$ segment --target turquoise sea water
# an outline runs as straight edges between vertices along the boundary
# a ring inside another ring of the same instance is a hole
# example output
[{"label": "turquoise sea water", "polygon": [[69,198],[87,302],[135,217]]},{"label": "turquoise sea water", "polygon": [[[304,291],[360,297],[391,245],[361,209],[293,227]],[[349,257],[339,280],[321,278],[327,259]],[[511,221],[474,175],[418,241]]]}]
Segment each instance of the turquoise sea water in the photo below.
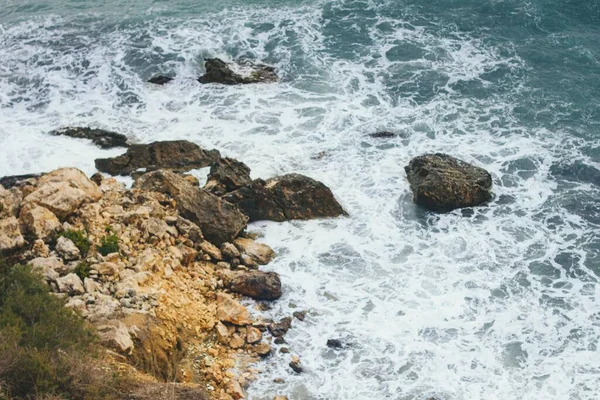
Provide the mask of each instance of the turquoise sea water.
[{"label": "turquoise sea water", "polygon": [[[285,295],[265,317],[280,318],[299,308],[312,310],[305,322],[297,322],[288,336],[288,347],[302,358],[306,373],[290,376],[287,355],[278,353],[258,366],[264,372],[249,389],[249,398],[266,399],[281,393],[293,399],[503,399],[597,399],[600,395],[600,127],[600,2],[589,0],[239,1],[0,1],[0,175],[46,171],[63,166],[76,166],[91,174],[95,157],[119,154],[120,150],[101,151],[85,141],[48,136],[47,131],[68,125],[89,125],[123,132],[136,141],[187,139],[247,162],[256,178],[298,171],[327,183],[351,215],[349,219],[253,225],[280,255],[267,269],[282,273]],[[489,169],[494,178],[495,199],[487,206],[440,215],[429,214],[413,206],[403,169],[412,156],[435,151],[445,152]],[[202,73],[204,56],[231,59],[248,58],[275,65],[282,79],[278,84],[240,87],[202,86],[193,80]],[[175,83],[159,88],[144,82],[157,72],[176,75]],[[325,348],[327,338],[340,338],[352,345],[340,352]],[[384,129],[400,133],[396,139],[371,139],[367,134]],[[272,383],[281,376],[286,384]]]}]

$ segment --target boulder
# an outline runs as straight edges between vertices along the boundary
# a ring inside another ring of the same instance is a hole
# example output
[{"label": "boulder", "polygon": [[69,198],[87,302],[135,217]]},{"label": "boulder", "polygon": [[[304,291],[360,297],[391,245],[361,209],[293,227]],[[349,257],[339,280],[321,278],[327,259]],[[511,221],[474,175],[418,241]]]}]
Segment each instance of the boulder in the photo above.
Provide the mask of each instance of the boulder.
[{"label": "boulder", "polygon": [[65,269],[63,262],[60,258],[56,257],[38,257],[28,262],[34,272],[38,273],[44,276],[47,281],[54,281],[59,277],[61,272]]},{"label": "boulder", "polygon": [[113,320],[97,327],[98,332],[101,342],[124,354],[129,354],[133,351],[134,343],[128,329],[121,321]]},{"label": "boulder", "polygon": [[275,337],[279,337],[284,336],[291,327],[292,321],[291,317],[286,317],[281,319],[278,323],[272,323],[268,325],[268,329],[271,334]]},{"label": "boulder", "polygon": [[18,220],[14,217],[9,217],[0,220],[0,251],[10,251],[21,247],[26,243],[21,233]]},{"label": "boulder", "polygon": [[281,221],[292,220],[303,220],[317,218],[323,218],[343,216],[348,215],[334,197],[330,189],[320,182],[306,176],[298,174],[288,174],[265,181],[257,180],[250,185],[225,195],[224,199],[236,205],[246,214],[250,217],[250,221],[265,220]]},{"label": "boulder", "polygon": [[18,188],[5,189],[4,187],[0,185],[0,218],[8,217],[10,216],[17,217],[19,213],[20,206],[23,196],[21,192]]},{"label": "boulder", "polygon": [[214,163],[207,178],[207,182],[204,188],[214,194],[221,196],[227,193],[241,188],[250,185],[252,181],[250,177],[250,168],[243,163],[234,159],[228,158],[222,158]]},{"label": "boulder", "polygon": [[58,238],[55,248],[57,252],[64,260],[69,261],[78,259],[81,256],[80,251],[71,240],[63,236]]},{"label": "boulder", "polygon": [[158,75],[149,79],[148,82],[151,83],[159,85],[164,85],[174,80],[174,78],[162,75]]},{"label": "boulder", "polygon": [[76,274],[72,273],[60,278],[57,278],[56,281],[58,288],[59,293],[66,293],[70,295],[81,295],[85,293],[85,289],[81,280]]},{"label": "boulder", "polygon": [[274,272],[250,271],[236,274],[231,281],[230,286],[230,290],[235,293],[250,297],[257,300],[275,300],[281,297],[282,293],[281,288],[281,283],[279,275]]},{"label": "boulder", "polygon": [[29,186],[34,185],[37,179],[44,174],[40,173],[36,173],[34,174],[25,174],[21,175],[5,176],[0,178],[0,185],[4,187],[5,189],[9,189],[14,187],[18,187]]},{"label": "boulder", "polygon": [[262,243],[257,242],[251,239],[245,238],[236,238],[233,243],[239,250],[242,255],[244,254],[248,256],[258,265],[265,265],[269,263],[275,256],[275,252],[268,246]]},{"label": "boulder", "polygon": [[326,343],[327,347],[335,349],[340,349],[344,347],[342,343],[339,339],[328,339]]},{"label": "boulder", "polygon": [[139,144],[131,145],[125,154],[116,157],[103,159],[96,159],[95,163],[97,170],[114,175],[128,175],[140,169],[145,168],[149,170],[154,170],[162,168],[173,169],[184,171],[192,169],[208,167],[220,158],[220,153],[216,150],[204,150],[194,143],[183,140],[177,140],[175,141],[167,141],[155,142],[148,144]]},{"label": "boulder", "polygon": [[239,258],[241,255],[239,251],[236,246],[231,243],[225,242],[227,243],[223,243],[220,250],[224,258],[225,259],[229,261]]},{"label": "boulder", "polygon": [[259,343],[262,339],[262,332],[257,328],[250,326],[249,325],[246,329],[246,342],[250,344]]},{"label": "boulder", "polygon": [[103,149],[108,149],[116,147],[128,147],[129,143],[127,137],[122,134],[101,129],[95,129],[87,127],[70,127],[50,132],[51,135],[60,136],[66,136],[74,138],[87,139],[91,140],[94,144]]},{"label": "boulder", "polygon": [[222,261],[223,259],[222,253],[219,249],[218,247],[207,241],[203,241],[200,245],[200,249],[206,254],[210,256],[212,260],[217,261]]},{"label": "boulder", "polygon": [[178,212],[184,218],[198,225],[206,239],[218,246],[226,242],[231,242],[247,225],[248,217],[241,213],[238,208],[203,189],[196,187],[179,175],[167,170],[159,170],[140,176],[133,185],[136,188],[168,194],[175,199]]},{"label": "boulder", "polygon": [[278,78],[273,67],[260,64],[254,64],[248,61],[239,64],[227,63],[217,58],[205,59],[205,74],[197,80],[201,83],[217,83],[229,85],[245,84],[265,82],[276,82]]},{"label": "boulder", "polygon": [[428,154],[413,158],[405,168],[415,203],[429,210],[439,212],[447,212],[459,208],[476,206],[488,201],[492,198],[491,188],[492,184],[491,175],[485,170],[445,154],[438,153],[436,154]]},{"label": "boulder", "polygon": [[217,319],[223,322],[227,322],[236,325],[247,325],[251,323],[251,316],[247,309],[230,295],[223,293],[217,293]]},{"label": "boulder", "polygon": [[81,204],[88,202],[95,202],[101,198],[102,194],[97,185],[93,182],[80,170],[73,168],[61,168],[39,178],[35,190],[24,198],[23,202],[35,204],[46,208],[56,215],[59,219],[63,220],[68,216],[78,209]]},{"label": "boulder", "polygon": [[61,224],[57,217],[50,211],[44,207],[33,205],[27,205],[21,209],[19,218],[25,232],[30,234],[37,239],[46,239],[61,229]]}]

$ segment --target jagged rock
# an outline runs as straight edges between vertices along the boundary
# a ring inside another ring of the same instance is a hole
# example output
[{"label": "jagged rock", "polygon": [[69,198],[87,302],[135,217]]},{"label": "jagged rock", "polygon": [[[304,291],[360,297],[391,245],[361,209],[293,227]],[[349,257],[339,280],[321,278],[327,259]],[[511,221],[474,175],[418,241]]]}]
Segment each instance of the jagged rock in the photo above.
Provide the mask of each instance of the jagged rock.
[{"label": "jagged rock", "polygon": [[19,218],[24,228],[24,231],[30,234],[35,238],[40,239],[46,239],[51,235],[61,229],[61,224],[57,217],[50,211],[44,207],[29,204],[22,208],[20,214]]},{"label": "jagged rock", "polygon": [[297,373],[302,373],[303,371],[303,367],[301,366],[301,362],[299,358],[296,356],[292,356],[291,361],[289,364],[293,371]]},{"label": "jagged rock", "polygon": [[19,228],[19,224],[18,220],[14,217],[11,217],[0,220],[0,251],[10,251],[22,247],[25,243],[24,239]]},{"label": "jagged rock", "polygon": [[55,214],[61,221],[74,212],[79,206],[85,202],[93,202],[98,200],[103,196],[97,185],[90,180],[82,171],[74,168],[61,168],[43,176],[38,179],[36,189],[24,198],[23,202],[35,204],[46,208]]},{"label": "jagged rock", "polygon": [[160,239],[164,239],[168,234],[170,228],[164,220],[156,218],[150,218],[145,220],[142,225],[142,229],[150,235],[155,236]]},{"label": "jagged rock", "polygon": [[100,340],[105,344],[124,354],[129,354],[133,351],[134,343],[126,326],[121,321],[114,320],[97,327]]},{"label": "jagged rock", "polygon": [[281,282],[278,274],[274,272],[251,271],[249,272],[242,272],[235,275],[232,280],[230,286],[230,290],[235,293],[241,294],[258,300],[275,300],[281,297],[282,293],[281,288]]},{"label": "jagged rock", "polygon": [[246,339],[247,343],[252,344],[260,342],[262,339],[262,333],[259,329],[254,327],[248,326],[246,329]]},{"label": "jagged rock", "polygon": [[71,240],[61,235],[57,241],[55,249],[62,258],[67,261],[71,261],[80,258],[81,255],[79,250]]},{"label": "jagged rock", "polygon": [[215,325],[215,327],[217,334],[217,338],[220,343],[226,344],[230,341],[231,336],[228,329],[223,323],[219,322]]},{"label": "jagged rock", "polygon": [[204,238],[201,229],[194,223],[182,217],[178,216],[177,220],[176,225],[177,230],[183,235],[187,235],[191,240],[195,242],[201,242]]},{"label": "jagged rock", "polygon": [[216,150],[206,151],[194,143],[183,140],[178,140],[174,141],[167,141],[155,142],[148,144],[137,144],[131,145],[125,154],[113,158],[97,159],[95,161],[96,168],[101,171],[114,175],[128,175],[140,169],[154,170],[162,168],[184,171],[192,169],[208,167],[220,158],[220,153]]},{"label": "jagged rock", "polygon": [[81,295],[85,293],[85,289],[81,280],[75,273],[71,273],[67,275],[56,279],[57,286],[60,293],[66,293],[70,295]]},{"label": "jagged rock", "polygon": [[233,399],[236,400],[244,399],[245,395],[240,384],[237,380],[233,379],[228,383],[227,390],[230,394]]},{"label": "jagged rock", "polygon": [[209,242],[205,241],[204,240],[201,244],[200,242],[200,248],[204,253],[209,255],[214,261],[222,261],[223,257],[221,251],[215,246]]},{"label": "jagged rock", "polygon": [[492,196],[491,190],[492,182],[491,175],[485,170],[445,154],[438,153],[436,154],[428,154],[413,158],[405,169],[414,198],[415,203],[435,212],[447,212],[457,208],[476,206],[490,200]]},{"label": "jagged rock", "polygon": [[265,357],[271,354],[271,346],[267,343],[262,342],[264,343],[255,344],[254,350],[256,354],[262,357]]},{"label": "jagged rock", "polygon": [[246,226],[248,218],[239,211],[236,207],[216,196],[200,188],[194,186],[180,176],[168,170],[160,170],[143,175],[136,180],[134,187],[168,194],[176,200],[177,209],[181,216],[191,221],[199,226],[206,239],[216,245],[220,245],[225,242],[231,242]]},{"label": "jagged rock", "polygon": [[32,255],[36,257],[48,257],[50,252],[49,248],[42,239],[38,239],[33,242],[33,245],[31,249]]},{"label": "jagged rock", "polygon": [[342,216],[347,214],[334,197],[330,189],[320,182],[308,177],[298,174],[289,174],[267,180],[266,182],[257,179],[250,185],[225,195],[224,199],[238,206],[244,213],[250,217],[250,221],[265,220],[284,221],[288,220],[322,218]]},{"label": "jagged rock", "polygon": [[279,337],[284,336],[291,327],[292,320],[290,317],[286,317],[281,319],[278,323],[272,323],[268,325],[268,329],[271,334],[276,337]]},{"label": "jagged rock", "polygon": [[44,174],[40,173],[36,173],[34,174],[25,174],[21,175],[5,176],[0,178],[0,185],[6,189],[10,189],[14,187],[19,187],[30,186],[34,185],[37,179]]},{"label": "jagged rock", "polygon": [[231,243],[226,242],[222,244],[221,248],[221,252],[223,256],[226,260],[230,260],[235,259],[240,257],[241,255],[239,251],[236,246]]},{"label": "jagged rock", "polygon": [[304,321],[306,316],[307,311],[296,311],[291,315],[301,321]]},{"label": "jagged rock", "polygon": [[129,145],[127,137],[125,135],[101,129],[95,129],[87,127],[70,127],[50,132],[51,135],[60,136],[66,136],[74,138],[89,139],[97,146],[103,149],[108,149],[116,147],[128,147]]},{"label": "jagged rock", "polygon": [[204,188],[214,194],[220,196],[251,184],[252,181],[250,177],[250,168],[243,163],[234,159],[228,158],[222,158],[214,163],[207,178],[207,182]]},{"label": "jagged rock", "polygon": [[223,293],[217,293],[217,319],[221,321],[231,323],[235,325],[247,325],[251,323],[251,316],[247,309],[232,297],[230,295]]},{"label": "jagged rock", "polygon": [[17,188],[12,188],[8,190],[0,185],[0,218],[11,217],[17,217],[19,213],[20,206],[23,196],[21,191]]},{"label": "jagged rock", "polygon": [[273,67],[247,62],[241,65],[231,63],[227,63],[217,58],[205,59],[205,65],[206,73],[197,80],[201,83],[218,83],[230,85],[244,84],[264,82],[276,82],[278,78]]},{"label": "jagged rock", "polygon": [[235,333],[232,337],[229,343],[229,346],[234,349],[238,349],[243,347],[245,344],[245,339],[237,333]]},{"label": "jagged rock", "polygon": [[159,85],[164,85],[174,80],[174,78],[162,75],[158,75],[149,79],[148,82],[151,83]]},{"label": "jagged rock", "polygon": [[243,238],[236,238],[233,243],[239,249],[240,253],[249,256],[256,264],[261,265],[266,265],[275,257],[275,253],[269,246],[255,241],[251,239]]}]

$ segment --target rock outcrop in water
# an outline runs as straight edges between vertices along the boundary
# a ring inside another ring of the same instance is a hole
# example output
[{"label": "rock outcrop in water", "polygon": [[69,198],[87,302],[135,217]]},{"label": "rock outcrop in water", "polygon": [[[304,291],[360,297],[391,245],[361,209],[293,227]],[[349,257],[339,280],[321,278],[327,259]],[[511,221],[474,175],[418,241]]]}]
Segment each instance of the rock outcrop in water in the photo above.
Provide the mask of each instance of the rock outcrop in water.
[{"label": "rock outcrop in water", "polygon": [[459,208],[476,206],[489,201],[492,197],[491,189],[492,185],[491,175],[485,170],[445,154],[439,153],[435,154],[428,154],[413,158],[405,169],[413,195],[415,203],[430,210],[438,212],[447,212]]},{"label": "rock outcrop in water", "polygon": [[298,174],[289,174],[273,178],[266,181],[256,180],[249,185],[227,194],[224,199],[238,206],[244,213],[250,217],[250,221],[269,220],[277,221],[300,220],[346,216],[347,214],[332,194],[331,190],[322,183],[311,178]]},{"label": "rock outcrop in water", "polygon": [[129,143],[127,137],[122,134],[101,129],[95,129],[87,127],[70,127],[50,132],[51,135],[58,136],[66,136],[74,138],[86,139],[90,140],[99,147],[103,149],[108,149],[118,147],[129,147]]},{"label": "rock outcrop in water", "polygon": [[229,85],[275,82],[278,78],[273,67],[259,64],[254,64],[247,62],[240,65],[231,63],[227,63],[217,58],[205,59],[205,65],[206,73],[197,80],[201,83],[217,83]]},{"label": "rock outcrop in water", "polygon": [[153,170],[164,168],[182,171],[198,168],[208,167],[221,158],[220,153],[216,150],[204,150],[197,145],[191,142],[183,140],[176,140],[174,141],[167,141],[155,142],[148,144],[139,144],[131,145],[125,154],[113,158],[97,159],[95,161],[96,168],[101,171],[114,175],[128,175],[142,168]]},{"label": "rock outcrop in water", "polygon": [[162,75],[158,75],[153,77],[148,80],[148,83],[152,83],[157,85],[161,85],[161,86],[171,82],[174,78]]}]

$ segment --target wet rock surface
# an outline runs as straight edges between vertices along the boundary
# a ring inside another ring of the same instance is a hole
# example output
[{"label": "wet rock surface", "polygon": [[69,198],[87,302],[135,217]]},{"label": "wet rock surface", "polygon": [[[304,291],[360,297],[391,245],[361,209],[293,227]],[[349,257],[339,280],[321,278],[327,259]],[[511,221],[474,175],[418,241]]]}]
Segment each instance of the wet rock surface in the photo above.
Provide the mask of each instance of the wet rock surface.
[{"label": "wet rock surface", "polygon": [[491,189],[492,185],[491,175],[485,170],[445,154],[438,153],[436,154],[429,154],[413,158],[405,168],[415,203],[429,210],[439,212],[447,212],[459,208],[476,206],[489,201],[492,197]]},{"label": "wet rock surface", "polygon": [[51,135],[58,136],[67,136],[72,138],[87,139],[91,140],[94,144],[103,149],[108,149],[118,147],[128,147],[129,143],[127,138],[125,135],[118,133],[101,129],[97,129],[86,127],[69,127],[50,132]]},{"label": "wet rock surface", "polygon": [[199,82],[204,84],[209,83],[216,83],[230,85],[246,84],[266,82],[276,82],[278,78],[273,67],[259,64],[254,64],[250,62],[246,61],[241,64],[227,63],[217,58],[205,59],[205,74],[198,79]]},{"label": "wet rock surface", "polygon": [[102,172],[108,173],[112,175],[128,175],[140,169],[154,170],[163,168],[184,171],[192,169],[208,167],[220,159],[220,153],[216,150],[212,150],[208,151],[191,142],[183,140],[177,140],[173,141],[165,141],[155,142],[148,144],[137,144],[130,146],[125,154],[113,158],[97,159],[95,161],[96,168]]},{"label": "wet rock surface", "polygon": [[164,85],[174,80],[174,78],[163,75],[158,75],[154,76],[148,80],[148,83],[150,83],[158,85]]}]

